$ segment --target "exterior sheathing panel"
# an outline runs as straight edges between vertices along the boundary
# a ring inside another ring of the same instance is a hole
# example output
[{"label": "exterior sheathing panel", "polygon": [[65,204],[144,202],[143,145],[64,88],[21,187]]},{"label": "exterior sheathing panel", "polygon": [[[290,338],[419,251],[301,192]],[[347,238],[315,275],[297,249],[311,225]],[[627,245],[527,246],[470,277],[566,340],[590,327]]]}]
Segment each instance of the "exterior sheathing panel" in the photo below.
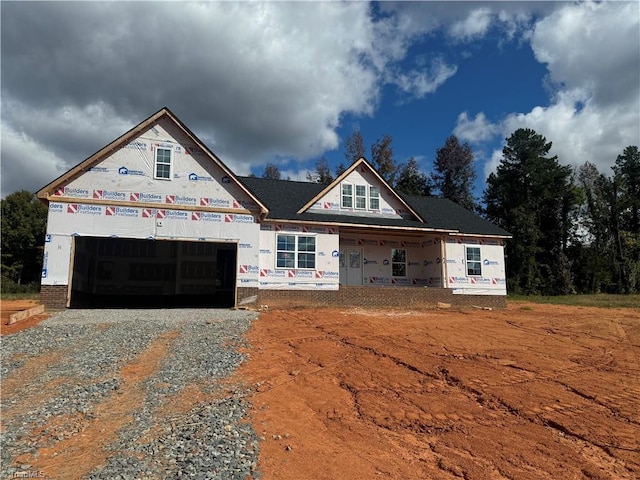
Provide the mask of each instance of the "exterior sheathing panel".
[{"label": "exterior sheathing panel", "polygon": [[[339,286],[339,252],[338,248],[339,237],[337,229],[308,225],[268,224],[262,224],[260,233],[259,289],[299,290],[337,290]],[[287,269],[277,268],[276,259],[277,234],[286,234],[310,236],[315,237],[316,247],[315,269]]]},{"label": "exterior sheathing panel", "polygon": [[[501,241],[495,239],[460,237],[451,237],[446,239],[446,286],[452,290],[454,294],[487,295],[506,295],[506,276],[504,260],[504,248]],[[473,276],[467,275],[466,254],[467,247],[480,247],[481,263],[481,275]]]},{"label": "exterior sheathing panel", "polygon": [[[84,198],[95,200],[103,200],[105,205],[110,201],[131,202],[143,204],[158,204],[170,209],[172,205],[228,209],[240,209],[256,207],[248,197],[205,153],[194,145],[188,143],[187,137],[167,120],[162,120],[154,126],[98,163],[54,193],[54,196],[71,197],[80,201]],[[160,147],[172,150],[172,180],[154,179],[155,150]]]}]

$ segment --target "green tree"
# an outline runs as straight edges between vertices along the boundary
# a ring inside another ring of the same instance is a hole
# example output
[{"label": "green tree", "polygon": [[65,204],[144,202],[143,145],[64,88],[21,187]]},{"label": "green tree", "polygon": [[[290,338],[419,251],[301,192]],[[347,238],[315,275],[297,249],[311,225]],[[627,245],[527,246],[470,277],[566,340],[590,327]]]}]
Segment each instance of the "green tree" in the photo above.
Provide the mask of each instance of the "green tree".
[{"label": "green tree", "polygon": [[333,182],[334,178],[331,172],[328,161],[325,157],[321,157],[316,164],[314,173],[307,173],[306,177],[308,181],[315,183],[319,183],[327,185]]},{"label": "green tree", "polygon": [[430,187],[428,177],[424,173],[420,172],[418,163],[414,157],[410,157],[406,164],[401,165],[398,172],[398,178],[396,184],[396,189],[401,192],[410,195],[416,195],[425,196],[430,195]]},{"label": "green tree", "polygon": [[552,144],[531,129],[517,129],[507,140],[500,163],[495,173],[490,174],[484,194],[487,217],[513,234],[513,239],[506,245],[507,265],[507,275],[510,289],[517,293],[565,294],[571,291],[570,263],[566,251],[569,234],[571,212],[576,209],[578,197],[571,181],[572,168],[558,164],[557,156],[547,157]]},{"label": "green tree", "polygon": [[617,267],[615,273],[619,293],[631,293],[640,291],[640,156],[637,146],[629,146],[617,158],[613,167],[611,218]]},{"label": "green tree", "polygon": [[637,146],[628,146],[617,158],[613,167],[614,175],[614,180],[618,183],[621,219],[621,228],[632,233],[640,233],[640,153]]},{"label": "green tree", "polygon": [[274,179],[278,180],[281,179],[281,173],[276,165],[272,163],[268,163],[266,166],[264,171],[262,175],[262,178]]},{"label": "green tree", "polygon": [[472,192],[476,175],[473,162],[474,156],[471,148],[468,143],[461,144],[455,135],[451,135],[445,142],[444,146],[437,149],[434,165],[435,171],[432,175],[432,182],[434,187],[439,190],[441,195],[472,211],[478,210],[478,204]]},{"label": "green tree", "polygon": [[13,285],[22,285],[38,282],[41,274],[47,217],[48,210],[46,206],[39,202],[33,193],[23,190],[9,195],[1,201],[1,223],[2,237],[1,241],[2,251],[2,286],[4,292]]},{"label": "green tree", "polygon": [[582,192],[581,203],[577,222],[582,232],[582,238],[571,246],[576,287],[580,293],[596,293],[612,291],[613,278],[612,274],[615,263],[615,255],[613,249],[611,221],[611,181],[604,175],[600,173],[595,165],[586,161],[577,171],[577,183]]},{"label": "green tree", "polygon": [[[350,136],[346,138],[345,143],[345,150],[344,154],[348,165],[352,164],[360,158],[365,156],[364,140],[362,135],[360,131],[356,129]],[[346,169],[342,168],[344,169],[338,173],[337,171],[335,176],[338,176]]]},{"label": "green tree", "polygon": [[393,157],[392,136],[388,134],[383,134],[371,147],[371,156],[372,164],[378,173],[389,185],[393,186],[398,171],[398,167]]}]

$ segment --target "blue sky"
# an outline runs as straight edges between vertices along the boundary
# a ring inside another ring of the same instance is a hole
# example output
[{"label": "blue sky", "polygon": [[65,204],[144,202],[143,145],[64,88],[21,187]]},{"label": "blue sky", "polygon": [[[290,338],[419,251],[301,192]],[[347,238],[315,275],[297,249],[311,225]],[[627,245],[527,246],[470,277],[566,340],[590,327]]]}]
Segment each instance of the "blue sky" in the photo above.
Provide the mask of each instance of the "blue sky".
[{"label": "blue sky", "polygon": [[[341,139],[348,137],[354,130],[359,129],[364,136],[369,156],[369,146],[386,132],[393,136],[394,153],[398,162],[402,163],[412,156],[418,160],[425,173],[431,173],[437,149],[443,146],[446,139],[453,134],[460,115],[464,113],[473,117],[482,112],[490,122],[496,122],[513,112],[526,112],[536,106],[549,104],[548,94],[543,81],[546,74],[545,66],[536,61],[529,45],[514,41],[503,43],[498,47],[499,38],[491,38],[463,47],[453,45],[440,35],[416,44],[411,50],[406,66],[407,70],[415,57],[423,52],[436,51],[443,52],[457,63],[457,73],[447,80],[437,91],[422,98],[411,98],[395,86],[388,85],[383,88],[380,102],[374,116],[347,115],[338,131]],[[495,135],[490,141],[472,142],[477,170],[476,192],[479,197],[484,187],[486,178],[484,168],[494,149],[500,149],[505,138]],[[333,166],[345,161],[343,148],[323,153]],[[253,171],[258,175],[263,171],[257,166]],[[314,164],[312,160],[307,165],[312,169]]]},{"label": "blue sky", "polygon": [[267,163],[276,163],[285,177],[302,180],[322,155],[334,166],[344,161],[343,141],[355,129],[360,129],[368,146],[385,133],[392,135],[396,162],[401,163],[414,155],[425,173],[430,173],[436,151],[452,133],[471,144],[476,157],[477,195],[481,195],[485,178],[498,164],[505,138],[519,127],[532,128],[550,140],[561,164],[577,165],[589,160],[605,174],[626,146],[640,144],[640,2],[572,2],[214,2],[183,3],[130,2],[1,2],[1,142],[2,197],[19,189],[35,191],[166,105],[237,174],[261,173]]}]

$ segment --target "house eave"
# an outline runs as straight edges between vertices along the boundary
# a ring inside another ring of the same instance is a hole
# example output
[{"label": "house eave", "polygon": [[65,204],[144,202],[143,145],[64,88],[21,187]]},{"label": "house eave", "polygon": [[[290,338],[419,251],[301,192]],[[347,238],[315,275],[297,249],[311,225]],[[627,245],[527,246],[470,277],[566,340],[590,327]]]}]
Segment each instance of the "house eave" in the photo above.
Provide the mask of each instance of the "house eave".
[{"label": "house eave", "polygon": [[337,222],[324,222],[309,220],[298,220],[271,218],[263,219],[263,223],[284,223],[304,225],[309,225],[309,224],[333,227],[364,229],[369,230],[373,229],[378,231],[381,230],[393,230],[409,232],[435,233],[444,234],[450,234],[454,235],[458,233],[458,231],[450,229],[439,229],[427,227],[412,227],[404,226],[382,225],[359,224],[355,223]]}]

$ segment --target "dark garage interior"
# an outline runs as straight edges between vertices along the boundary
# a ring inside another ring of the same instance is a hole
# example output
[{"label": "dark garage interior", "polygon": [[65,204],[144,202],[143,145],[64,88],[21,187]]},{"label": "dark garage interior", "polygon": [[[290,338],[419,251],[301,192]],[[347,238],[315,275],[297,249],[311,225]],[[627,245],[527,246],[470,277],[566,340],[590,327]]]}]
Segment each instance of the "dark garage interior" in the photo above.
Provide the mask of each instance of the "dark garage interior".
[{"label": "dark garage interior", "polygon": [[154,240],[118,238],[86,237],[76,236],[74,240],[73,267],[70,301],[70,308],[157,308],[180,307],[212,307],[227,308],[235,305],[237,244],[233,243],[223,243],[200,241]]}]

